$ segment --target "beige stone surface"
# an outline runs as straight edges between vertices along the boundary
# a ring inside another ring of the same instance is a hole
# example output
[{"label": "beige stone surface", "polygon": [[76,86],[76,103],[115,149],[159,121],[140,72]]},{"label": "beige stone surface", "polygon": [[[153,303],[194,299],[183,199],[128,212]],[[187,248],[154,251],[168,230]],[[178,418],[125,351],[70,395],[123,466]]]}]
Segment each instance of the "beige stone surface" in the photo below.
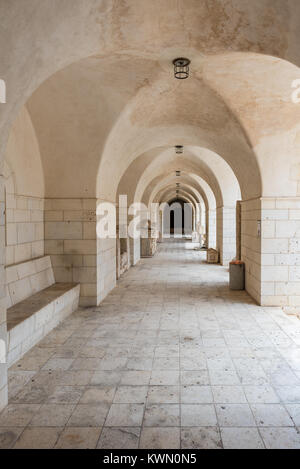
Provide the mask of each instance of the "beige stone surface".
[{"label": "beige stone surface", "polygon": [[[6,103],[0,103],[0,148],[1,172],[0,207],[0,339],[7,343],[6,307],[26,299],[54,282],[80,283],[80,303],[82,307],[98,306],[116,286],[117,278],[127,279],[129,267],[137,267],[146,242],[129,239],[125,250],[113,239],[98,239],[96,209],[101,200],[118,205],[118,195],[127,195],[127,208],[133,202],[146,204],[142,211],[153,216],[161,242],[165,223],[159,209],[148,205],[167,203],[174,199],[179,189],[182,201],[191,204],[193,232],[201,225],[208,248],[218,248],[221,264],[226,265],[238,253],[246,265],[246,291],[262,306],[300,307],[300,214],[300,123],[300,106],[291,99],[298,96],[297,82],[300,78],[300,6],[298,0],[212,0],[208,2],[200,0],[125,0],[119,3],[108,0],[55,0],[42,2],[11,0],[0,4],[0,15],[3,25],[0,35],[0,50],[1,73],[7,89]],[[191,59],[189,79],[180,81],[175,79],[172,61],[180,55]],[[186,441],[204,435],[208,446],[218,443],[218,434],[205,429],[186,435]],[[1,363],[0,408],[6,403],[6,365]],[[47,309],[37,323],[49,331],[57,324]],[[69,297],[70,309],[58,299],[54,309],[63,317],[76,306],[76,300]],[[149,371],[149,357],[131,361],[132,371]],[[155,357],[156,366],[176,368],[174,357]],[[251,435],[259,448],[261,440],[255,432],[245,431],[239,441],[246,446]],[[222,346],[223,337],[204,337],[204,345]],[[36,329],[23,345],[27,349],[42,337]],[[141,434],[144,445],[157,444],[151,432]],[[4,432],[3,440],[8,446],[15,441],[16,432]],[[119,357],[109,357],[102,366],[118,368]],[[21,435],[24,446],[28,445],[36,433],[29,431]],[[33,271],[45,255],[53,265]],[[236,227],[236,203],[241,199],[241,218]],[[223,431],[229,448],[235,433]],[[55,444],[60,431],[59,424],[49,439]],[[58,440],[63,447],[72,437],[67,433]],[[127,438],[128,444],[137,444],[134,430]],[[216,384],[222,377],[217,369],[212,378]],[[41,426],[41,447],[48,434]],[[227,380],[234,386],[235,373],[228,373]],[[175,154],[175,145],[183,145],[183,154]],[[178,436],[175,431],[168,444],[173,445]],[[112,436],[118,441],[123,425]],[[287,343],[280,335],[276,339],[279,345]],[[32,331],[34,321],[30,318],[28,328]],[[14,350],[14,358],[18,357],[22,350]],[[87,433],[93,445],[95,435]]]}]

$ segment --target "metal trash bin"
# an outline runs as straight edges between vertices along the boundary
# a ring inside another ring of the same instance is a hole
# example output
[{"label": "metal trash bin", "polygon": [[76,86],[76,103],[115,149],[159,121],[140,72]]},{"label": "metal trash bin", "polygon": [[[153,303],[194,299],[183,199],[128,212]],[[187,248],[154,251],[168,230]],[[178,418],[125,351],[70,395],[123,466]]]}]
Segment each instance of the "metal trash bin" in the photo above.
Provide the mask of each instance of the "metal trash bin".
[{"label": "metal trash bin", "polygon": [[244,262],[235,260],[230,262],[229,267],[229,284],[230,290],[244,290],[245,288],[245,266]]}]

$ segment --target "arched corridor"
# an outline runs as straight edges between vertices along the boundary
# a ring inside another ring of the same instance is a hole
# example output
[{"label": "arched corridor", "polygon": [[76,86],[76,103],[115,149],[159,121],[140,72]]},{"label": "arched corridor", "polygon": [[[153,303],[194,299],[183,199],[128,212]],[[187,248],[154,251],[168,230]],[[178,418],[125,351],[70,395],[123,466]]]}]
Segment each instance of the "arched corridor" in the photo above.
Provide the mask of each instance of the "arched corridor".
[{"label": "arched corridor", "polygon": [[[189,448],[197,447],[300,447],[300,23],[300,0],[0,0],[0,190],[0,448],[28,446],[155,447]],[[171,210],[173,202],[180,204],[178,216]]]},{"label": "arched corridor", "polygon": [[257,306],[247,293],[228,291],[228,273],[225,267],[206,265],[204,254],[194,250],[193,244],[187,240],[173,239],[161,244],[155,258],[143,260],[123,276],[118,285],[97,308],[80,309],[64,322],[11,368],[9,375],[9,405],[0,417],[0,441],[8,446],[19,448],[37,447],[76,448],[235,448],[248,446],[253,448],[300,447],[299,423],[300,375],[300,323],[298,319],[286,316],[280,308],[265,308]]}]

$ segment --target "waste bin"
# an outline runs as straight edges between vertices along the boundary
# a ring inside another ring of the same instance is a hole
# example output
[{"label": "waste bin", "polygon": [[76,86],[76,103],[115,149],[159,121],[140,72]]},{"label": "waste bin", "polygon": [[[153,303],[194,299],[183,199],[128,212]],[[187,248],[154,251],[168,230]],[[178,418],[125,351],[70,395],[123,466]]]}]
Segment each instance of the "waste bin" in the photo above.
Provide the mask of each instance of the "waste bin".
[{"label": "waste bin", "polygon": [[210,248],[207,251],[207,263],[218,263],[219,261],[219,254],[217,250]]},{"label": "waste bin", "polygon": [[234,260],[236,261],[231,261],[229,265],[229,284],[230,290],[244,290],[245,288],[245,266],[244,262]]}]

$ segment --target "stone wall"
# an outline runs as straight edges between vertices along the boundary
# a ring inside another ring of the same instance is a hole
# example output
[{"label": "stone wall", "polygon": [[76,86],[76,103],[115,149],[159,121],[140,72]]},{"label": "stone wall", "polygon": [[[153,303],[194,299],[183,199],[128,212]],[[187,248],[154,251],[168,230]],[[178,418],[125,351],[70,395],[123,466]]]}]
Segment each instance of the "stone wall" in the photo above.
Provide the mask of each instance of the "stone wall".
[{"label": "stone wall", "polygon": [[260,198],[254,200],[242,202],[242,258],[246,264],[246,290],[263,306],[281,306],[300,307],[300,198]]},{"label": "stone wall", "polygon": [[236,256],[236,207],[217,207],[217,243],[218,249],[220,253],[220,263],[223,265],[228,265],[231,260]]},{"label": "stone wall", "polygon": [[[2,176],[0,176],[0,246],[1,257],[0,274],[0,347],[1,347],[0,351],[6,355],[7,345],[7,336],[6,313],[6,291],[5,287],[6,283],[6,279],[4,267],[4,262],[5,256],[4,252],[5,246],[5,218],[4,214],[5,210],[4,195],[4,181]],[[7,403],[8,396],[7,385],[7,371],[6,356],[0,356],[0,411]]]},{"label": "stone wall", "polygon": [[261,260],[262,267],[261,282],[261,305],[281,305],[295,307],[300,307],[300,197],[296,198],[265,198],[261,199]]},{"label": "stone wall", "polygon": [[43,198],[23,196],[6,192],[6,265],[11,265],[45,255],[44,254],[44,202]]},{"label": "stone wall", "polygon": [[242,201],[241,204],[241,258],[245,263],[245,287],[249,294],[259,303],[261,295],[260,287],[261,271],[261,241],[258,235],[258,223],[261,218],[260,199],[254,199],[256,200]]},{"label": "stone wall", "polygon": [[216,210],[209,209],[207,213],[207,221],[208,241],[208,248],[213,248],[215,249],[217,244],[216,235]]},{"label": "stone wall", "polygon": [[102,239],[98,238],[97,241],[97,304],[99,304],[116,285],[116,239]]},{"label": "stone wall", "polygon": [[50,255],[56,282],[71,282],[80,283],[80,305],[85,306],[97,304],[97,252],[96,229],[96,199],[58,199],[54,198],[45,200],[45,254]]}]

